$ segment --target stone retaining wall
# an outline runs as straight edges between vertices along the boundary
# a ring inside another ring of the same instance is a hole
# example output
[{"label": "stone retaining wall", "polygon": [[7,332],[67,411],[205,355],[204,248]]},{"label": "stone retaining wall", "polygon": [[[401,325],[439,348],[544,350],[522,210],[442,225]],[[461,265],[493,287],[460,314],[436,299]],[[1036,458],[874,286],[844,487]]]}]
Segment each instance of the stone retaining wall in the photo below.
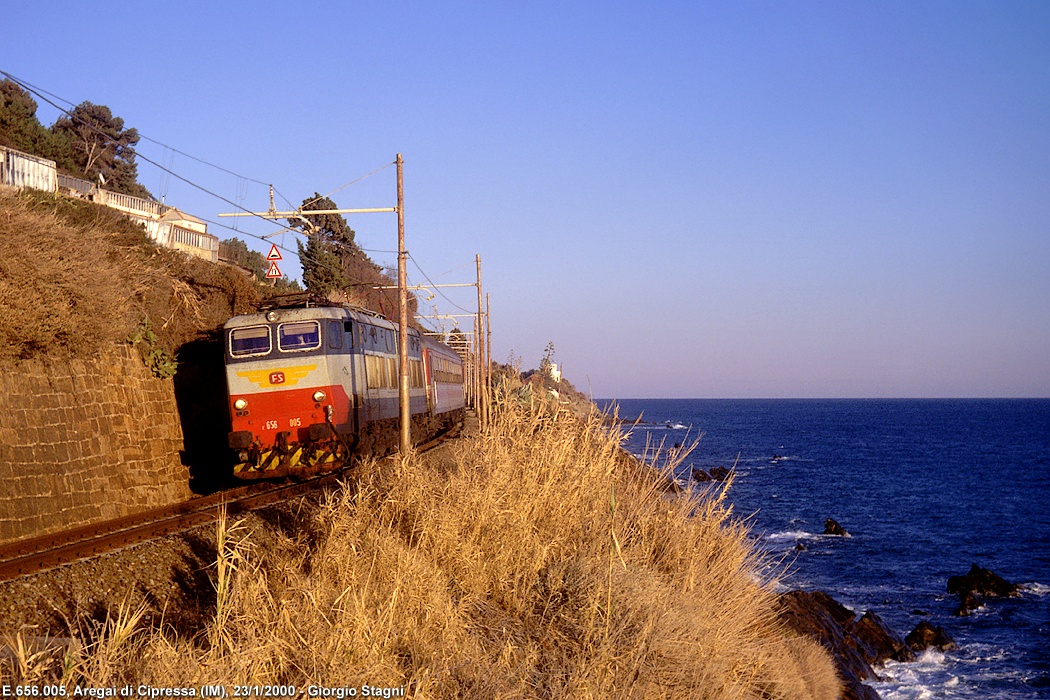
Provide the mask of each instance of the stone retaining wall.
[{"label": "stone retaining wall", "polygon": [[134,349],[122,344],[94,359],[46,363],[35,361],[0,371],[0,544],[126,515],[190,497],[189,470],[182,464],[183,434],[172,381],[154,378]]}]

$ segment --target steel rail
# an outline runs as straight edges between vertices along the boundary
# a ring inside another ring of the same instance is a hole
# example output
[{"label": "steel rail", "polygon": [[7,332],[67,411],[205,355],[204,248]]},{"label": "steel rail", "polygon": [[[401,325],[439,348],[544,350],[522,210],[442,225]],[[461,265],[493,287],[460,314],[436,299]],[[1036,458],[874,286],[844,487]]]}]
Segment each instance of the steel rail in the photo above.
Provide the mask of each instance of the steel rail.
[{"label": "steel rail", "polygon": [[0,582],[41,572],[76,561],[89,558],[186,530],[215,520],[223,507],[230,513],[239,513],[292,498],[334,483],[345,475],[341,470],[303,481],[278,484],[257,483],[107,521],[15,542],[0,547]]},{"label": "steel rail", "polygon": [[[188,530],[215,520],[221,508],[225,507],[228,513],[236,514],[289,499],[335,484],[351,475],[352,468],[345,468],[300,481],[276,483],[257,482],[126,516],[119,518],[17,541],[0,546],[0,582],[38,573],[80,560],[87,559],[147,541]],[[454,429],[415,446],[416,452],[425,452],[458,434],[459,430]]]}]

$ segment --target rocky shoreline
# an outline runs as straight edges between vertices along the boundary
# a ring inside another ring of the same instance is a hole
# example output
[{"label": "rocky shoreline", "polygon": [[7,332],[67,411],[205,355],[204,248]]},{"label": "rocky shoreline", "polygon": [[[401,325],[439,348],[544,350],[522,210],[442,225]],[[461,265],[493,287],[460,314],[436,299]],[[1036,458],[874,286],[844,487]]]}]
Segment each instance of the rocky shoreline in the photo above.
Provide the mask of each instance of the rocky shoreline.
[{"label": "rocky shoreline", "polygon": [[[887,661],[908,662],[916,660],[918,654],[928,649],[947,651],[957,648],[953,639],[943,628],[923,619],[903,638],[882,621],[877,614],[869,610],[859,617],[824,591],[806,591],[796,590],[781,594],[778,599],[780,620],[795,633],[815,639],[833,655],[842,683],[842,700],[879,700],[880,695],[864,681],[879,680],[877,669]],[[949,577],[946,592],[960,596],[960,605],[955,614],[963,616],[991,599],[1018,596],[1018,586],[990,571],[974,564],[966,575]]]}]

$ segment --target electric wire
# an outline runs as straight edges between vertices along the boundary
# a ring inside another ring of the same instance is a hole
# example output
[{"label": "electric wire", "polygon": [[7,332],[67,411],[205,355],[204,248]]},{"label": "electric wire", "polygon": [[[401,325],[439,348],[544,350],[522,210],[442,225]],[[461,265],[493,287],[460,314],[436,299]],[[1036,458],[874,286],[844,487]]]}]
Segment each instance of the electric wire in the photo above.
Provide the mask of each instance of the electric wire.
[{"label": "electric wire", "polygon": [[423,270],[419,264],[410,253],[406,255],[413,263],[419,271],[432,287],[449,303],[456,308],[467,313],[477,313],[466,309],[454,302],[437,286]]},{"label": "electric wire", "polygon": [[[72,102],[20,79],[1,69],[0,74],[38,97],[70,118],[78,121],[97,133],[108,138],[107,134],[96,126],[78,117],[60,105],[55,100],[74,106]],[[132,149],[134,155],[171,176],[241,211],[266,221],[277,221],[252,212],[243,206],[184,177],[173,170]],[[242,179],[273,187],[268,183],[242,175],[186,153],[142,134],[137,134],[142,138],[168,149],[173,152]],[[411,254],[406,254],[431,286],[452,306],[468,314],[476,313],[461,306],[450,299],[430,278]],[[378,173],[396,163],[390,162],[337,188],[328,194],[305,202],[303,206],[329,196]],[[209,224],[270,243],[266,237],[239,230],[227,225],[201,217],[197,217]],[[304,234],[296,227],[278,225],[281,229],[267,236],[288,232]],[[302,255],[284,246],[270,242],[278,249],[295,255],[303,264]],[[396,251],[357,248],[364,252],[395,253]],[[374,286],[370,282],[346,285],[354,287]],[[324,264],[319,260],[311,260],[306,261],[315,264]],[[291,202],[284,195],[280,196],[291,206]],[[330,266],[330,271],[342,271]],[[460,266],[448,272],[464,267]],[[274,192],[280,194],[275,187]]]},{"label": "electric wire", "polygon": [[[266,186],[272,186],[271,184],[233,171],[226,168],[183,151],[143,134],[136,129],[136,133],[140,139],[147,141],[167,149],[171,152],[247,181]],[[75,104],[64,98],[18,78],[5,71],[0,70],[0,74],[9,79],[28,91],[32,92],[52,106],[73,119],[73,115],[69,111],[44,97],[45,95],[75,108]],[[274,188],[274,192],[291,205],[291,201]],[[133,148],[133,152],[148,162],[152,162]],[[171,175],[169,168],[160,167],[164,171]],[[91,128],[96,128],[92,124],[84,123]]]},{"label": "electric wire", "polygon": [[[266,235],[271,236],[280,233],[292,232],[307,235],[297,228],[277,223],[277,221],[255,213],[239,204],[192,181],[180,175],[173,170],[133,150],[135,155],[139,158],[187,184],[243,212],[265,221],[272,221],[281,228],[277,231]],[[78,117],[49,98],[52,97],[56,100],[72,105],[73,103],[49,92],[35,87],[4,71],[0,71],[0,73],[20,86],[35,95],[72,119],[76,120],[102,136],[109,138],[107,134],[96,126]],[[207,223],[267,242],[266,237],[257,236],[223,224],[201,218]],[[218,166],[212,166],[241,178],[262,184],[268,184],[261,181],[241,176],[234,172]],[[299,257],[298,252],[282,246],[277,246],[279,250],[283,250]],[[358,181],[390,166],[388,164],[358,179]],[[324,264],[318,260],[313,264]],[[330,271],[335,272],[336,268],[330,268]],[[349,186],[352,182],[338,189]],[[213,165],[204,161],[200,161],[206,164]],[[148,139],[155,143],[159,142]],[[192,156],[187,156],[199,160]]]},{"label": "electric wire", "polygon": [[371,172],[357,178],[333,190],[327,194],[316,197],[303,203],[301,209],[305,208],[306,206],[322,199],[329,198],[334,194],[352,185],[362,181],[396,164],[395,160],[376,169]]}]

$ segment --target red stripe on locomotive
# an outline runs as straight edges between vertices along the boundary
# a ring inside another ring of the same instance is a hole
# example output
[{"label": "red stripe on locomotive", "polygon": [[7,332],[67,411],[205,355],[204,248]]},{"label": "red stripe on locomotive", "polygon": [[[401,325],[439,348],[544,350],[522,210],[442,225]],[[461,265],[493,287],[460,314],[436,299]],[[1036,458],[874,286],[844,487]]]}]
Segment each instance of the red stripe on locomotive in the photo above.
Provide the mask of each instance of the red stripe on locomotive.
[{"label": "red stripe on locomotive", "polygon": [[[306,442],[309,425],[326,422],[325,407],[329,405],[333,407],[332,421],[337,428],[350,422],[350,399],[342,385],[327,385],[303,388],[234,395],[230,397],[230,407],[233,431],[249,431],[258,440],[262,448],[273,447],[277,432],[290,431],[294,442]],[[246,410],[236,410],[235,403],[239,398],[247,401]],[[325,392],[325,398],[319,403],[312,398],[318,390]]]}]

